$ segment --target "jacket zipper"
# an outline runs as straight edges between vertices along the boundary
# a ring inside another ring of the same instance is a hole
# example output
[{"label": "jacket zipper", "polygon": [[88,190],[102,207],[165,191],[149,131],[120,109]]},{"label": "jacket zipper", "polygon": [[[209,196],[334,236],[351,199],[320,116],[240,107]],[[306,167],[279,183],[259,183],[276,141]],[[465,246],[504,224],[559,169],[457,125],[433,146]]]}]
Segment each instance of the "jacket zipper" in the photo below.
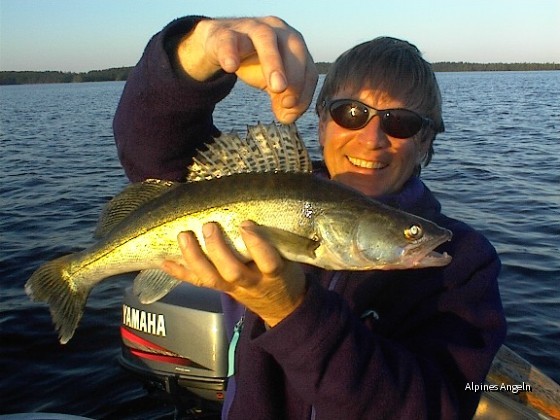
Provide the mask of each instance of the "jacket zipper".
[{"label": "jacket zipper", "polygon": [[228,371],[227,376],[230,377],[235,374],[235,362],[236,348],[238,343],[239,337],[243,328],[244,321],[246,312],[246,309],[241,317],[237,322],[234,327],[232,338],[229,345],[228,352]]}]

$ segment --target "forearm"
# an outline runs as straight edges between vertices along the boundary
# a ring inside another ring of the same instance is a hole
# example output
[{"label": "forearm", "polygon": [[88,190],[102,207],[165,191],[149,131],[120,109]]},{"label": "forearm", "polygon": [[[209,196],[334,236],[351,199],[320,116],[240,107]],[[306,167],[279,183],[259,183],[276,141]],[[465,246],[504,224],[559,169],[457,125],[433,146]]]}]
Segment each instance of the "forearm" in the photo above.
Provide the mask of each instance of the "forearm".
[{"label": "forearm", "polygon": [[193,28],[200,18],[190,17],[174,21],[151,39],[146,48],[142,57],[130,74],[126,84],[114,118],[113,126],[119,157],[127,175],[133,181],[140,181],[150,177],[173,180],[182,180],[197,148],[219,133],[213,125],[212,115],[215,105],[231,91],[236,79],[235,75],[227,75],[220,72],[213,78],[204,82],[195,81],[176,66],[176,55],[179,41]]}]

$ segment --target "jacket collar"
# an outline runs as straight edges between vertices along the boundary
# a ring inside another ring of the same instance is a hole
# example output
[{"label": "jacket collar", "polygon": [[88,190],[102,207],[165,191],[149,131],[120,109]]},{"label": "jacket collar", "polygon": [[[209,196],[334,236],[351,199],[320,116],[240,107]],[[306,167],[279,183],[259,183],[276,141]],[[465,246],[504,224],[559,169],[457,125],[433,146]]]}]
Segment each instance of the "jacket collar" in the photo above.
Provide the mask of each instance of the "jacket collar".
[{"label": "jacket collar", "polygon": [[[441,206],[439,202],[418,176],[412,176],[405,184],[399,192],[378,197],[374,197],[374,199],[392,207],[429,219],[433,219],[441,213]],[[327,169],[323,162],[313,162],[314,166],[314,173],[319,176],[325,177],[329,177]]]}]

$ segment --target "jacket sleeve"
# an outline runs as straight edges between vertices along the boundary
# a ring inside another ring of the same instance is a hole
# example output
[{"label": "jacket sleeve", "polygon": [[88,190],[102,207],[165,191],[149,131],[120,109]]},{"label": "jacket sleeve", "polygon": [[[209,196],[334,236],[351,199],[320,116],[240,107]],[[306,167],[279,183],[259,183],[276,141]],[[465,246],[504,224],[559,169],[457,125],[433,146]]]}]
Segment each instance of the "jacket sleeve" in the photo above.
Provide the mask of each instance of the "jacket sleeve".
[{"label": "jacket sleeve", "polygon": [[[251,342],[271,355],[281,366],[291,387],[295,388],[301,397],[316,410],[317,418],[471,418],[476,409],[480,395],[466,388],[468,383],[482,384],[494,357],[505,337],[505,322],[497,284],[500,263],[495,251],[485,238],[469,229],[450,251],[457,255],[456,261],[443,269],[446,274],[442,283],[414,302],[414,290],[406,290],[406,283],[400,283],[395,292],[396,296],[386,296],[392,305],[403,305],[396,311],[402,314],[398,322],[390,321],[391,327],[380,333],[373,326],[367,326],[339,295],[325,289],[316,283],[312,283],[304,302],[294,313],[266,333],[257,322],[252,325]],[[424,282],[422,278],[411,277],[411,281]],[[399,300],[398,295],[410,295]]]},{"label": "jacket sleeve", "polygon": [[178,19],[167,26],[150,40],[140,60],[129,75],[113,121],[113,129],[119,158],[128,178],[134,182],[150,178],[183,181],[196,149],[220,133],[213,124],[212,114],[217,103],[229,94],[236,81],[236,75],[219,73],[211,80],[199,83],[175,68],[175,54],[177,43],[182,36],[189,33],[202,18],[193,16]]}]

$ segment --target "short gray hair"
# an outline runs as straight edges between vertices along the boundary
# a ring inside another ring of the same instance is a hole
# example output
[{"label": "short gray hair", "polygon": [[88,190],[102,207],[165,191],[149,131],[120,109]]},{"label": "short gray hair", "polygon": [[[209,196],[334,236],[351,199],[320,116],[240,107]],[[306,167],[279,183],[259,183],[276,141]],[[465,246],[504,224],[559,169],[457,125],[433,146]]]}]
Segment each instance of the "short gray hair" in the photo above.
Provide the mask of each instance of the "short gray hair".
[{"label": "short gray hair", "polygon": [[316,110],[320,117],[326,103],[343,88],[358,92],[363,89],[379,90],[386,93],[392,97],[403,101],[406,108],[413,110],[433,121],[435,125],[423,128],[415,137],[419,142],[430,141],[430,147],[427,155],[423,161],[424,166],[430,162],[433,154],[433,144],[436,134],[444,131],[444,125],[442,117],[442,103],[440,90],[434,73],[430,64],[424,60],[418,48],[409,42],[390,37],[380,37],[360,44],[343,53],[332,65],[325,79],[317,99]]}]

